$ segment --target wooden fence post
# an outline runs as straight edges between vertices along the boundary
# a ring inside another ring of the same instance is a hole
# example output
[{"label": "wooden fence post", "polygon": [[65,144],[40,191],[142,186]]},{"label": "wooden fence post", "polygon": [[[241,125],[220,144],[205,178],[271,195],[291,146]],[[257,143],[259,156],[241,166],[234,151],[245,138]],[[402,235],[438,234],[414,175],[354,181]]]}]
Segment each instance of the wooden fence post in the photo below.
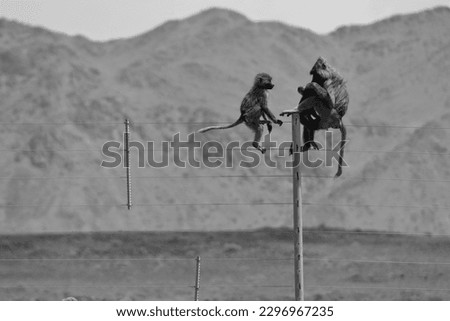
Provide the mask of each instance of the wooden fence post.
[{"label": "wooden fence post", "polygon": [[304,288],[303,265],[303,250],[302,201],[300,159],[301,133],[300,126],[300,118],[298,113],[292,113],[292,130],[293,152],[293,217],[294,239],[294,250],[295,300],[300,301],[304,301]]}]

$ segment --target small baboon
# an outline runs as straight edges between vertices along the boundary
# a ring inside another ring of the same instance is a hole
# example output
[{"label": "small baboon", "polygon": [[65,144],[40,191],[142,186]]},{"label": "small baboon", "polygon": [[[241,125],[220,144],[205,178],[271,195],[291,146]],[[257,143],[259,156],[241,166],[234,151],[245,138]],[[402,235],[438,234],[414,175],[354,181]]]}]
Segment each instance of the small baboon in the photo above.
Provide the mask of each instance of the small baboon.
[{"label": "small baboon", "polygon": [[[201,133],[216,129],[226,129],[234,127],[244,122],[255,134],[252,145],[263,153],[267,150],[260,144],[264,128],[263,125],[266,124],[270,133],[272,126],[271,122],[276,123],[281,126],[283,122],[275,117],[273,113],[269,110],[267,101],[268,95],[267,91],[273,88],[272,77],[266,73],[258,73],[255,78],[253,86],[249,92],[247,93],[242,102],[240,108],[241,115],[234,123],[224,126],[212,126],[201,129],[197,131]],[[268,116],[270,120],[267,119]]]},{"label": "small baboon", "polygon": [[313,80],[304,87],[298,87],[298,91],[302,96],[297,109],[285,111],[280,115],[290,115],[293,113],[300,113],[300,122],[304,125],[303,134],[303,138],[304,144],[301,149],[302,152],[312,149],[318,149],[317,145],[314,141],[314,134],[316,130],[327,129],[331,128],[340,129],[341,135],[340,150],[338,166],[336,177],[339,177],[342,173],[342,166],[346,136],[346,129],[342,121],[342,117],[346,114],[349,102],[349,96],[347,90],[345,81],[334,68],[333,69],[324,58],[319,57],[310,72]]}]

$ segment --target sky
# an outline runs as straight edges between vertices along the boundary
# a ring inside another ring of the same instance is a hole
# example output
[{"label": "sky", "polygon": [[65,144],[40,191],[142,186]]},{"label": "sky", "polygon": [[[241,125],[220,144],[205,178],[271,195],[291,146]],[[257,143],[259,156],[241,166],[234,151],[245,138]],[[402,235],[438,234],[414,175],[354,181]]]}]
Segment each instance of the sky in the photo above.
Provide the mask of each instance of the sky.
[{"label": "sky", "polygon": [[328,33],[343,25],[356,24],[367,24],[400,13],[411,13],[441,5],[450,6],[450,0],[218,0],[214,1],[210,0],[0,0],[0,17],[11,19],[71,35],[83,35],[93,40],[101,41],[136,36],[152,29],[168,20],[185,18],[208,8],[215,7],[227,8],[240,12],[252,20],[257,21],[278,21],[295,26],[309,29],[317,33]]}]

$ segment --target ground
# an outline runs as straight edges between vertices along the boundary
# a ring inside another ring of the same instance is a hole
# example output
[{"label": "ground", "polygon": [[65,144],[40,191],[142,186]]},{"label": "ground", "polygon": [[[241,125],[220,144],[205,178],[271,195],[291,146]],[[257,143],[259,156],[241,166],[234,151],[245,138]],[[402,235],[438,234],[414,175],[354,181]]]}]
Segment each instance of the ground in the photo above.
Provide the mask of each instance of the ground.
[{"label": "ground", "polygon": [[[266,229],[256,231],[236,232],[138,232],[38,235],[0,236],[0,300],[60,300],[68,296],[73,296],[80,300],[190,300],[194,299],[195,256],[201,256],[200,300],[293,300],[293,243],[291,231],[285,229]],[[442,236],[405,236],[356,231],[333,231],[317,229],[304,231],[305,279],[305,296],[307,300],[450,300],[450,260],[448,256],[450,237]],[[420,264],[426,262],[436,264]]]}]

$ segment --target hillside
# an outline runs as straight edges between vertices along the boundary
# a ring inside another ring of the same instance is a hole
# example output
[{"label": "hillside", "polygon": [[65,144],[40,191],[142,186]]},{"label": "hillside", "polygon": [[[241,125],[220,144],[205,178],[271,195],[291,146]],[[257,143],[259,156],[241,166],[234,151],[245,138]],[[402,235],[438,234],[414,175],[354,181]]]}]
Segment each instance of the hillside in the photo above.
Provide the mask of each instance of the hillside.
[{"label": "hillside", "polygon": [[[124,118],[132,119],[132,140],[161,142],[180,132],[182,138],[201,127],[200,122],[227,122],[236,119],[240,102],[257,72],[265,71],[273,75],[275,86],[269,98],[270,107],[276,114],[298,103],[297,86],[307,84],[309,68],[319,55],[325,56],[347,78],[351,99],[347,122],[350,141],[346,159],[350,166],[339,180],[306,177],[304,184],[304,202],[328,206],[305,206],[305,225],[410,232],[450,233],[450,224],[445,207],[450,175],[447,143],[450,130],[433,130],[428,127],[450,127],[450,81],[448,76],[450,69],[450,9],[443,7],[411,15],[397,16],[369,25],[344,27],[324,36],[274,22],[255,23],[235,12],[219,9],[208,10],[184,20],[168,22],[153,30],[133,38],[97,43],[82,37],[72,37],[6,20],[0,20],[0,148],[2,152],[0,159],[0,233],[9,233],[121,230],[197,230],[238,229],[288,226],[291,222],[291,206],[287,205],[210,206],[203,203],[288,203],[291,198],[290,178],[257,177],[261,175],[289,175],[290,171],[262,166],[255,169],[233,168],[137,168],[136,151],[133,152],[133,200],[136,205],[131,212],[120,206],[126,202],[124,168],[101,169],[101,146],[108,140],[121,140]],[[213,132],[198,137],[205,142],[210,139],[226,142],[237,139],[243,142],[251,138],[250,132],[243,125],[235,131]],[[286,124],[272,133],[272,139],[279,142],[290,140],[290,125]],[[336,168],[305,169],[305,175],[330,176]],[[407,178],[413,181],[369,180],[359,177]],[[355,126],[370,124],[411,126],[407,128]],[[243,177],[188,178],[207,175]],[[365,207],[364,204],[383,205],[387,207]]]}]

